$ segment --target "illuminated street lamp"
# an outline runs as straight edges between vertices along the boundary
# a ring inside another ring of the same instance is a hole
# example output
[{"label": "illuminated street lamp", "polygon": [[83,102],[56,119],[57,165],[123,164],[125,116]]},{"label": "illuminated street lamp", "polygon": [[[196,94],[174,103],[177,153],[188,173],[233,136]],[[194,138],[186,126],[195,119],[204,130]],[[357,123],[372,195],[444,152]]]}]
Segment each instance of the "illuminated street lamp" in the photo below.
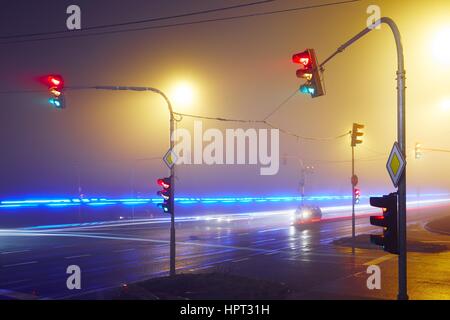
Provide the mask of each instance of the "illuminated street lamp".
[{"label": "illuminated street lamp", "polygon": [[195,97],[195,92],[194,88],[190,83],[186,82],[180,82],[176,84],[175,84],[171,90],[169,91],[169,95],[170,97],[172,102],[178,107],[190,107],[194,103]]},{"label": "illuminated street lamp", "polygon": [[[171,102],[166,94],[157,88],[151,87],[118,86],[71,86],[73,87],[66,86],[64,90],[98,90],[127,91],[150,92],[160,95],[166,102],[170,117],[170,126],[169,143],[170,147],[169,150],[173,150],[174,146],[174,142],[172,139],[175,129],[175,119],[173,109]],[[175,165],[170,166],[170,178],[169,176],[170,189],[168,194],[169,200],[167,203],[167,207],[171,209],[170,247],[170,275],[174,276],[176,272],[175,255],[176,255],[175,240],[175,210],[174,201],[175,179]],[[56,90],[52,91],[53,88],[49,88],[50,92],[56,97],[60,96],[62,92],[60,87],[64,84],[62,76],[49,76],[47,79],[50,84],[54,85]],[[60,108],[63,108],[61,104]]]}]

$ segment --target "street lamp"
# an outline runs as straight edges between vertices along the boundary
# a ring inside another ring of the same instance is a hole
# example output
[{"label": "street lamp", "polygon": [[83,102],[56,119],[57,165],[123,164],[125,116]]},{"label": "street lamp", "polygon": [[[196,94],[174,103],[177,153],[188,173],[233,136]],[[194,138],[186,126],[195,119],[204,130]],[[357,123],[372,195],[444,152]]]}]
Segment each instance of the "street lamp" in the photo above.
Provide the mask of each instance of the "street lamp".
[{"label": "street lamp", "polygon": [[184,82],[180,82],[174,85],[172,89],[169,91],[169,95],[174,104],[178,107],[189,107],[193,104],[195,96],[195,91],[192,85],[185,81]]},{"label": "street lamp", "polygon": [[[164,100],[166,102],[170,118],[170,129],[169,140],[170,150],[173,150],[174,144],[173,136],[175,128],[175,118],[171,102],[166,94],[157,88],[149,87],[113,86],[66,86],[64,90],[98,90],[121,91],[128,91],[151,92],[160,95]],[[170,168],[170,185],[171,185],[169,197],[171,202],[167,205],[172,208],[171,217],[170,240],[170,276],[174,276],[176,272],[175,256],[176,252],[175,247],[175,214],[174,210],[175,176],[175,163]]]},{"label": "street lamp", "polygon": [[439,105],[440,105],[441,110],[446,112],[449,111],[450,111],[450,98],[446,98],[441,101]]}]

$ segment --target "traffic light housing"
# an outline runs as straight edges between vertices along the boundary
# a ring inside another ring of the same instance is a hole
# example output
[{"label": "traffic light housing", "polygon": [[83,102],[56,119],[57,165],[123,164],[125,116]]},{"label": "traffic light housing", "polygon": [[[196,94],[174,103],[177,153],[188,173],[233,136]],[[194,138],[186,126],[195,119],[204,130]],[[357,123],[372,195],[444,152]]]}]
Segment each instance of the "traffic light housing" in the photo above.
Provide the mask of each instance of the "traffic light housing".
[{"label": "traffic light housing", "polygon": [[296,73],[297,77],[301,78],[306,79],[306,83],[300,86],[300,92],[305,94],[309,94],[313,98],[321,96],[325,94],[323,88],[320,75],[320,67],[318,64],[314,49],[308,49],[303,52],[299,53],[293,55],[292,60],[295,63],[300,65],[300,69],[298,69]]},{"label": "traffic light housing", "polygon": [[358,144],[360,144],[363,142],[361,138],[364,134],[362,131],[359,131],[364,128],[364,125],[356,123],[353,123],[352,133],[351,138],[351,146],[354,147]]},{"label": "traffic light housing", "polygon": [[355,188],[354,191],[354,202],[355,204],[359,204],[360,202],[360,190],[359,188]]},{"label": "traffic light housing", "polygon": [[398,245],[398,228],[397,221],[398,217],[397,212],[397,193],[391,193],[388,195],[384,195],[381,197],[370,197],[370,205],[375,207],[382,208],[383,214],[384,215],[370,216],[370,224],[376,226],[383,227],[383,235],[370,235],[370,241],[374,244],[383,247],[384,251],[395,254],[399,254]]},{"label": "traffic light housing", "polygon": [[164,177],[166,178],[161,178],[157,180],[157,184],[161,187],[162,187],[162,190],[158,191],[157,194],[163,198],[163,202],[158,204],[158,206],[162,208],[164,213],[167,213],[172,214],[173,212],[172,189],[171,178],[169,177]]},{"label": "traffic light housing", "polygon": [[46,77],[46,82],[48,87],[49,93],[53,96],[49,99],[49,103],[58,109],[63,109],[65,106],[65,98],[63,93],[64,85],[64,81],[62,77],[58,75],[50,75]]},{"label": "traffic light housing", "polygon": [[420,143],[416,143],[415,146],[415,159],[420,159],[422,156],[421,144]]}]

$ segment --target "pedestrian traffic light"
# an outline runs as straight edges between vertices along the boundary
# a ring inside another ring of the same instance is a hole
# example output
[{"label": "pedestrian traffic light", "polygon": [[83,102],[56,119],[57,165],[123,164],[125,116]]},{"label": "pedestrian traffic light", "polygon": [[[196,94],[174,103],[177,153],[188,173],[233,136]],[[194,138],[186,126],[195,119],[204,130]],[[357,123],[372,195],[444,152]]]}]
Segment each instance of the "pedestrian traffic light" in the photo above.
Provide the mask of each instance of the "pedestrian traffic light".
[{"label": "pedestrian traffic light", "polygon": [[157,184],[161,187],[164,188],[156,193],[163,198],[163,202],[158,204],[158,206],[162,208],[165,214],[166,213],[173,213],[172,200],[171,180],[171,177],[161,178],[157,180]]},{"label": "pedestrian traffic light", "polygon": [[46,77],[46,82],[48,86],[49,91],[52,97],[52,98],[49,99],[49,103],[53,105],[56,108],[61,109],[65,107],[65,101],[63,93],[64,85],[64,81],[62,77],[58,75],[50,75]]},{"label": "pedestrian traffic light", "polygon": [[300,86],[300,92],[305,94],[309,94],[313,98],[324,95],[324,92],[321,80],[320,73],[320,67],[318,64],[314,49],[308,49],[303,52],[299,53],[293,55],[292,60],[295,64],[300,64],[300,69],[298,69],[296,73],[297,77],[306,79],[306,83]]},{"label": "pedestrian traffic light", "polygon": [[364,128],[364,125],[355,123],[353,123],[353,126],[351,140],[351,146],[354,147],[358,144],[361,144],[363,141],[359,138],[361,137],[365,134],[359,130]]},{"label": "pedestrian traffic light", "polygon": [[370,240],[372,243],[383,247],[384,251],[395,254],[398,254],[398,237],[397,214],[397,193],[391,193],[388,195],[384,195],[381,197],[370,197],[370,205],[375,207],[382,208],[383,214],[384,215],[370,216],[370,224],[376,226],[383,227],[383,235],[370,235]]},{"label": "pedestrian traffic light", "polygon": [[354,200],[355,204],[359,204],[360,200],[360,190],[359,188],[355,188],[354,191]]},{"label": "pedestrian traffic light", "polygon": [[421,144],[420,143],[416,143],[415,146],[415,159],[420,159],[422,156]]}]

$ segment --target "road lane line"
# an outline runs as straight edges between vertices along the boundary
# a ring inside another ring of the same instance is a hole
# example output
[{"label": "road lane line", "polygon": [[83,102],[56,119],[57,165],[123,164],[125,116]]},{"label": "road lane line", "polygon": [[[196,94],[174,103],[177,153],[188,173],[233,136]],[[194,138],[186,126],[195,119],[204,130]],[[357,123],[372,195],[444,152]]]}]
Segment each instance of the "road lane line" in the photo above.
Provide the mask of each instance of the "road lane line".
[{"label": "road lane line", "polygon": [[73,256],[65,257],[65,259],[72,259],[79,258],[88,257],[92,255],[90,254],[85,254],[81,255],[77,255]]},{"label": "road lane line", "polygon": [[201,267],[190,269],[189,271],[203,270],[206,269],[214,267],[212,266],[214,265],[209,265],[207,266]]},{"label": "road lane line", "polygon": [[286,228],[273,228],[271,229],[267,229],[258,231],[258,233],[263,233],[276,231],[288,229]]},{"label": "road lane line", "polygon": [[130,249],[126,249],[114,250],[113,252],[119,253],[133,251],[137,250],[134,248],[128,248]]},{"label": "road lane line", "polygon": [[276,251],[272,252],[266,253],[263,255],[267,255],[267,256],[276,254],[281,253],[279,251]]},{"label": "road lane line", "polygon": [[245,258],[234,260],[231,262],[235,263],[245,261],[251,259],[247,257]]},{"label": "road lane line", "polygon": [[9,254],[22,253],[32,251],[29,249],[25,249],[27,250],[10,251],[1,252],[0,254],[5,255]]},{"label": "road lane line", "polygon": [[39,263],[36,261],[30,261],[28,262],[19,263],[13,264],[4,265],[2,266],[6,268],[8,267],[12,267],[26,265]]},{"label": "road lane line", "polygon": [[260,240],[252,242],[252,244],[258,244],[268,242],[277,240],[274,238],[270,238],[272,239],[268,239]]},{"label": "road lane line", "polygon": [[369,261],[363,264],[363,265],[367,266],[372,265],[377,265],[383,262],[391,259],[395,257],[395,255],[387,254],[385,255],[380,257]]}]

